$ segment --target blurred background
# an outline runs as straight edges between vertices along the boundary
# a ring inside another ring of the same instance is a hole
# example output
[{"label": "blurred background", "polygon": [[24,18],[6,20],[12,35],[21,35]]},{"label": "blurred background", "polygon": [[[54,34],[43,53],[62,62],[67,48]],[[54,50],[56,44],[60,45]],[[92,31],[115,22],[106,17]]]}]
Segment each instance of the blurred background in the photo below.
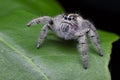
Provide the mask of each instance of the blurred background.
[{"label": "blurred background", "polygon": [[[120,28],[119,30],[120,26],[120,0],[58,0],[59,2],[60,3],[67,13],[72,13],[70,12],[75,13],[73,12],[78,13],[80,13],[84,18],[88,19],[94,23],[97,29],[106,30],[104,31],[112,32],[118,35],[120,35]],[[111,59],[109,66],[110,71],[112,76],[112,80],[118,79],[119,80],[119,76],[115,74],[117,73],[115,72],[118,72],[119,68],[120,54],[119,56],[120,52],[119,54],[120,46],[120,40],[117,41],[112,44],[113,46],[112,50]]]}]

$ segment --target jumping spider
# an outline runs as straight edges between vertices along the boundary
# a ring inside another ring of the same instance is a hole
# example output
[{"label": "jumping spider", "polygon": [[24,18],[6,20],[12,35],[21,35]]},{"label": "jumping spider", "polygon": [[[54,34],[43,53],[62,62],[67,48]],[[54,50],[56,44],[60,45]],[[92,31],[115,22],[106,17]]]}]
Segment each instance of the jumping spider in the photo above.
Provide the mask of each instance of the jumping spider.
[{"label": "jumping spider", "polygon": [[87,35],[88,35],[95,46],[100,56],[104,56],[103,55],[100,45],[100,42],[98,38],[98,34],[95,27],[94,26],[91,22],[87,20],[82,18],[79,14],[74,14],[70,13],[72,14],[63,14],[57,15],[57,16],[53,18],[49,16],[45,16],[34,19],[27,24],[28,28],[29,27],[35,24],[45,23],[45,24],[42,29],[40,33],[40,36],[37,43],[37,48],[39,48],[47,35],[49,29],[53,31],[57,36],[66,40],[70,40],[74,39],[78,41],[78,49],[81,54],[82,62],[83,62],[83,66],[86,70],[88,67],[88,47],[87,42],[86,38],[87,40]]}]

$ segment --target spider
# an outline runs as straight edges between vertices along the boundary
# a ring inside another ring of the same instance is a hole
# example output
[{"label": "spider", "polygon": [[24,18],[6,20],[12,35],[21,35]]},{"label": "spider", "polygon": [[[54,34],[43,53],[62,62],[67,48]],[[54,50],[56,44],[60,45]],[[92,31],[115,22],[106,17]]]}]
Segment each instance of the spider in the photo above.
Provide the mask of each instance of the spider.
[{"label": "spider", "polygon": [[37,46],[35,47],[40,48],[41,45],[47,35],[48,31],[48,30],[52,30],[57,36],[66,40],[77,40],[78,42],[78,47],[77,47],[79,52],[81,53],[82,63],[84,68],[87,69],[89,65],[88,52],[87,35],[89,36],[91,41],[94,45],[94,46],[97,50],[97,51],[100,56],[104,56],[103,55],[100,45],[100,40],[98,38],[98,34],[95,27],[94,26],[90,21],[83,18],[78,14],[71,13],[69,14],[60,14],[55,17],[45,16],[34,19],[30,21],[27,25],[29,27],[33,25],[43,23],[45,24],[42,29],[40,33],[40,37],[38,38],[37,45]]}]

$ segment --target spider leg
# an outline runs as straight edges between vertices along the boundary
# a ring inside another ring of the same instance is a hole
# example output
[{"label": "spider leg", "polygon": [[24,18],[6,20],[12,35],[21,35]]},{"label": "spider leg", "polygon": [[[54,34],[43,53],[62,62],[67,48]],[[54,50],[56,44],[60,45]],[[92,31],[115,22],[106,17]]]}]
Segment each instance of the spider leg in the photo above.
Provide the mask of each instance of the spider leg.
[{"label": "spider leg", "polygon": [[27,26],[30,27],[30,26],[35,25],[41,23],[49,23],[52,19],[52,18],[48,16],[44,16],[42,17],[41,17],[34,19],[27,23]]},{"label": "spider leg", "polygon": [[75,36],[78,37],[85,35],[88,31],[89,33],[89,28],[86,28],[80,31],[75,33]]},{"label": "spider leg", "polygon": [[87,44],[86,35],[85,34],[81,36],[78,38],[79,45],[78,43],[78,49],[81,53],[82,60],[83,64],[83,66],[86,70],[88,67],[88,55],[87,51],[88,53],[88,48]]},{"label": "spider leg", "polygon": [[95,46],[100,56],[103,56],[102,50],[100,46],[100,41],[98,35],[98,34],[95,27],[90,21],[86,20],[85,20],[84,24],[85,22],[84,26],[87,26],[89,29],[88,35],[90,36],[91,40],[91,41]]},{"label": "spider leg", "polygon": [[38,37],[37,46],[35,47],[40,48],[41,45],[47,35],[49,27],[49,25],[47,24],[45,25],[44,25],[40,33],[40,37],[39,38]]},{"label": "spider leg", "polygon": [[95,46],[100,56],[104,56],[103,55],[100,45],[100,41],[98,37],[98,35],[96,31],[90,30],[88,33],[89,37],[90,35],[91,41]]}]

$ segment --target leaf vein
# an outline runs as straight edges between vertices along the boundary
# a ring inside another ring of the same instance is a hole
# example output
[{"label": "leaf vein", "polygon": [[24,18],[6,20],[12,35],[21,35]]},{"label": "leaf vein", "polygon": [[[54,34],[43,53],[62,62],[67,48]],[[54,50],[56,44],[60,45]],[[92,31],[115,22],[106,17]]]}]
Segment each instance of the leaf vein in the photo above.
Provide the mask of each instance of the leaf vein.
[{"label": "leaf vein", "polygon": [[45,75],[39,67],[36,67],[38,66],[34,63],[33,62],[30,58],[23,54],[24,53],[20,51],[14,47],[9,43],[2,38],[0,38],[1,43],[2,42],[10,48],[16,52],[25,59],[26,59],[26,61],[32,65],[36,70],[37,68],[37,71],[46,79],[44,80],[49,80],[47,76],[48,75]]}]

